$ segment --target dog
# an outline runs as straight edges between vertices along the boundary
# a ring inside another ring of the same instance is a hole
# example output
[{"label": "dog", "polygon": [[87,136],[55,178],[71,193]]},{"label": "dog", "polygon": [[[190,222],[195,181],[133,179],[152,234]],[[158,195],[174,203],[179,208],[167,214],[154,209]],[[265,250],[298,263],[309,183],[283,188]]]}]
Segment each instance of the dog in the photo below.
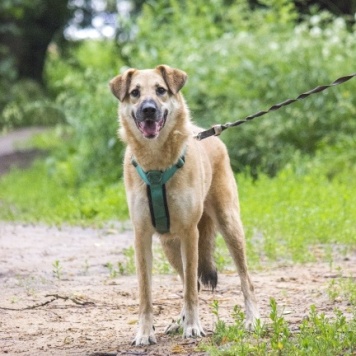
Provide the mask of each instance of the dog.
[{"label": "dog", "polygon": [[[152,236],[158,233],[165,254],[170,263],[178,273],[183,283],[183,308],[179,319],[184,338],[203,337],[205,333],[200,321],[198,309],[198,291],[200,282],[214,289],[217,284],[217,272],[213,257],[215,237],[218,231],[222,234],[239,274],[244,298],[246,319],[245,324],[248,329],[252,329],[259,318],[259,313],[252,283],[248,272],[245,251],[244,231],[240,217],[237,188],[226,147],[219,138],[214,137],[201,141],[195,140],[194,135],[203,130],[192,123],[187,105],[180,91],[187,81],[187,75],[184,71],[164,65],[160,65],[155,68],[142,70],[128,69],[124,73],[113,78],[110,82],[111,91],[119,101],[119,134],[126,145],[124,160],[124,180],[130,215],[134,228],[136,265],[139,289],[139,316],[137,333],[133,341],[133,345],[147,345],[157,343],[154,333],[151,288],[152,252]],[[163,229],[159,219],[155,222],[153,216],[158,211],[152,211],[152,203],[148,187],[149,183],[144,180],[147,172],[164,172],[176,166],[175,171],[166,183],[162,193],[156,186],[160,200],[158,210],[165,206],[166,214],[163,213]],[[176,325],[172,324],[165,331],[169,333],[176,330]]]}]

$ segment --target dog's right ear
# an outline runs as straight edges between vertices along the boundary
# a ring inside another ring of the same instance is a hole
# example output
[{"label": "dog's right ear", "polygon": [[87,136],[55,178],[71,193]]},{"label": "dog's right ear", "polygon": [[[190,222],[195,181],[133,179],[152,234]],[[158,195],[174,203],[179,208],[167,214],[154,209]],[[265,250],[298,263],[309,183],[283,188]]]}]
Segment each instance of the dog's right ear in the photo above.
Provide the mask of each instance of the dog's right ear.
[{"label": "dog's right ear", "polygon": [[125,98],[128,92],[130,85],[131,80],[133,73],[137,70],[132,68],[127,70],[124,73],[113,78],[109,83],[112,93],[122,102]]}]

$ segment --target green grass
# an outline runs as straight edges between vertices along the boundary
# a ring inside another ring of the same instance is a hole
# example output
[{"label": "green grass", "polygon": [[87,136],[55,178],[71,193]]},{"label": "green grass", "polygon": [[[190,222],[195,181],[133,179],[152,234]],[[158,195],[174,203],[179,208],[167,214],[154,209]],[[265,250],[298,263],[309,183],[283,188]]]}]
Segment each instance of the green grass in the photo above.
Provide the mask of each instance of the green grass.
[{"label": "green grass", "polygon": [[77,224],[81,225],[100,224],[113,220],[128,220],[128,214],[125,193],[122,181],[115,184],[106,185],[99,182],[89,182],[77,188],[65,186],[58,182],[55,175],[49,174],[48,167],[45,162],[37,162],[33,167],[25,171],[15,170],[0,178],[0,220],[30,222],[41,222],[51,224]]},{"label": "green grass", "polygon": [[[354,179],[355,173],[354,169],[341,170],[337,175],[329,179],[325,173],[325,165],[318,166],[310,162],[311,168],[307,169],[301,165],[291,165],[282,170],[276,177],[272,178],[262,175],[255,182],[250,176],[242,175],[237,176],[239,187],[240,203],[246,235],[247,251],[250,265],[255,268],[272,261],[287,263],[294,262],[312,262],[318,260],[333,263],[333,254],[336,248],[340,252],[345,253],[356,248],[356,228],[354,217],[356,213],[356,183]],[[231,269],[232,263],[222,237],[217,238],[215,257],[219,270]]]},{"label": "green grass", "polygon": [[293,355],[297,356],[342,355],[354,355],[356,351],[356,313],[349,321],[340,310],[335,310],[332,318],[325,317],[325,314],[317,312],[314,306],[310,307],[309,315],[300,322],[298,331],[291,331],[286,320],[278,312],[276,300],[270,299],[270,321],[265,325],[258,324],[254,332],[247,332],[244,328],[244,314],[239,307],[235,307],[233,313],[234,321],[234,325],[228,325],[219,319],[218,308],[218,303],[215,301],[212,306],[212,310],[217,318],[216,328],[214,334],[208,343],[203,344],[201,347],[211,355],[242,355]]},{"label": "green grass", "polygon": [[[238,175],[238,180],[243,223],[245,227],[249,261],[251,265],[257,267],[267,261],[283,261],[305,262],[320,259],[332,263],[333,246],[338,245],[340,251],[356,247],[356,226],[353,221],[356,214],[356,187],[353,170],[342,170],[330,180],[318,166],[298,172],[292,165],[283,170],[274,179],[263,175],[255,182],[250,176]],[[42,222],[52,224],[102,224],[112,220],[129,220],[123,181],[118,180],[115,184],[106,184],[98,181],[88,182],[78,187],[63,184],[50,169],[51,163],[40,161],[27,171],[14,171],[0,178],[0,219],[9,221]],[[227,268],[230,260],[222,239],[218,237],[216,256],[219,270]],[[161,265],[163,270],[169,271],[169,267]]]},{"label": "green grass", "polygon": [[328,179],[317,167],[299,175],[291,166],[284,169],[273,179],[263,176],[254,182],[248,177],[239,177],[242,218],[246,227],[248,247],[251,259],[256,261],[266,259],[274,260],[278,259],[302,262],[316,260],[312,246],[318,247],[324,260],[330,258],[330,244],[356,246],[356,226],[353,218],[356,214],[356,184],[354,178],[354,171],[345,171],[332,179]]}]

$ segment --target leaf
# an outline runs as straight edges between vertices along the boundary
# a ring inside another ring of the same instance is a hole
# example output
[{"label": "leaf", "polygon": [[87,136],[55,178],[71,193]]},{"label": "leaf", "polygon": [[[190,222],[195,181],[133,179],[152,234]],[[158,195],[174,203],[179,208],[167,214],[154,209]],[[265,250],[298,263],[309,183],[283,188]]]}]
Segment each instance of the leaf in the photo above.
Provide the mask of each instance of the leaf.
[{"label": "leaf", "polygon": [[175,354],[186,353],[186,350],[179,344],[175,345],[173,348],[172,346],[171,353]]}]

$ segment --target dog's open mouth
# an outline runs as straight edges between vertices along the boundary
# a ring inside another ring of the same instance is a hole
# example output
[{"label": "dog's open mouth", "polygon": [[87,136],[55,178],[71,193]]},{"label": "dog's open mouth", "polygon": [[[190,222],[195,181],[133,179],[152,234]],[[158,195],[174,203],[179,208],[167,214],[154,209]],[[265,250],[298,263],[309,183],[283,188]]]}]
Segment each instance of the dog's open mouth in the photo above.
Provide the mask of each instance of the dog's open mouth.
[{"label": "dog's open mouth", "polygon": [[149,138],[154,138],[158,136],[160,131],[164,127],[167,117],[168,113],[167,109],[161,119],[157,121],[153,119],[144,119],[143,121],[139,121],[135,120],[137,126],[140,131],[143,135],[144,137]]}]

